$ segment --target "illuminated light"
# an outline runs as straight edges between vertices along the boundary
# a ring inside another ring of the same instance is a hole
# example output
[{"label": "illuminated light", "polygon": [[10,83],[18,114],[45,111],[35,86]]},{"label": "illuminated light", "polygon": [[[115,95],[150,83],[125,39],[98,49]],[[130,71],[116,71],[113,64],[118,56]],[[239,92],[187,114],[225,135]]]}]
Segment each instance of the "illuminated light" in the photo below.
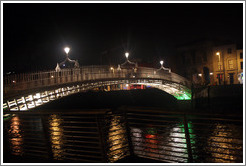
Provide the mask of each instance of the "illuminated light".
[{"label": "illuminated light", "polygon": [[14,116],[10,121],[10,130],[9,128],[8,132],[10,147],[10,153],[14,155],[18,155],[20,156],[22,155],[24,151],[23,152],[24,148],[23,145],[24,141],[23,136],[22,126],[20,118],[18,116]]},{"label": "illuminated light", "polygon": [[13,116],[10,114],[4,114],[3,117],[4,120],[7,120],[11,118]]},{"label": "illuminated light", "polygon": [[53,74],[51,77],[52,78],[54,78]]},{"label": "illuminated light", "polygon": [[220,52],[216,52],[216,55],[220,55]]},{"label": "illuminated light", "polygon": [[135,76],[132,77],[135,78]]},{"label": "illuminated light", "polygon": [[203,75],[200,73],[197,75],[201,77]]},{"label": "illuminated light", "polygon": [[39,100],[40,96],[40,93],[36,93],[36,96],[35,94],[34,98],[38,98]]},{"label": "illuminated light", "polygon": [[60,116],[54,114],[49,117],[49,122],[50,128],[49,126],[50,132],[50,140],[52,147],[53,156],[54,158],[59,160],[60,159],[64,156],[64,151],[63,146],[64,142],[63,135],[64,135],[62,125],[62,120]]},{"label": "illuminated light", "polygon": [[14,80],[11,82],[16,83],[16,81]]},{"label": "illuminated light", "polygon": [[126,88],[127,87],[130,85],[126,84]]},{"label": "illuminated light", "polygon": [[130,154],[127,153],[128,149],[128,146],[127,139],[125,136],[127,131],[126,130],[120,119],[122,118],[119,116],[114,116],[111,121],[109,131],[107,137],[108,142],[111,146],[112,145],[109,149],[107,156],[110,162],[114,162]]},{"label": "illuminated light", "polygon": [[65,64],[62,65],[65,66]]},{"label": "illuminated light", "polygon": [[185,94],[177,94],[173,96],[178,100],[191,100],[191,95],[187,93],[183,93]]},{"label": "illuminated light", "polygon": [[212,71],[210,74],[211,75],[213,75]]},{"label": "illuminated light", "polygon": [[113,70],[115,68],[112,67],[109,69]]},{"label": "illuminated light", "polygon": [[127,53],[126,51],[125,55],[128,60],[129,55],[128,51]]},{"label": "illuminated light", "polygon": [[145,137],[148,138],[156,138],[156,135],[146,134]]},{"label": "illuminated light", "polygon": [[164,61],[160,61],[160,64],[163,65]]},{"label": "illuminated light", "polygon": [[69,47],[65,47],[64,50],[66,53],[67,55],[69,53],[70,49]]}]

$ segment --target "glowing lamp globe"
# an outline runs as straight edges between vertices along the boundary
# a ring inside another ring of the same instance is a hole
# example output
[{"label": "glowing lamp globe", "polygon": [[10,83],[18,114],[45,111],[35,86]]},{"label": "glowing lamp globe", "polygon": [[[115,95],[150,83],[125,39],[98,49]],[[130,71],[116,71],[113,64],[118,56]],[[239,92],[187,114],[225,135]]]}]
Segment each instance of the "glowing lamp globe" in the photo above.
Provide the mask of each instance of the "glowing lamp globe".
[{"label": "glowing lamp globe", "polygon": [[69,53],[70,49],[71,48],[68,47],[64,48],[64,50],[66,53],[67,55]]},{"label": "glowing lamp globe", "polygon": [[127,51],[125,54],[126,58],[130,57],[129,56],[129,53]]}]

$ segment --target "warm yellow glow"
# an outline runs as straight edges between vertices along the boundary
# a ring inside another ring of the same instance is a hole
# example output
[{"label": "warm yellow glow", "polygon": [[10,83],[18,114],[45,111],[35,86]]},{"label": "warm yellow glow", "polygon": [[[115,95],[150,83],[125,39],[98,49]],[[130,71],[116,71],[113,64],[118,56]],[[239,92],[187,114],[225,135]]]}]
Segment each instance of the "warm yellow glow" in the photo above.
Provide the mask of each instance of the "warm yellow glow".
[{"label": "warm yellow glow", "polygon": [[200,73],[197,75],[201,77],[203,75]]},{"label": "warm yellow glow", "polygon": [[[237,144],[237,139],[232,139],[235,134],[235,126],[231,125],[219,124],[217,124],[213,132],[209,138],[208,139],[208,150],[211,151],[212,159],[211,157],[211,162],[222,163],[229,162],[233,162],[239,158],[235,152],[236,148],[238,150],[242,150],[243,147],[239,144]],[[230,150],[233,149],[235,150]]]},{"label": "warm yellow glow", "polygon": [[17,155],[22,155],[23,151],[23,131],[21,129],[21,122],[19,117],[17,116],[16,116],[12,118],[10,124],[10,129],[8,130],[10,142],[10,149],[12,154]]},{"label": "warm yellow glow", "polygon": [[127,150],[128,145],[126,137],[126,130],[122,122],[121,121],[121,116],[115,116],[111,119],[110,130],[109,128],[108,138],[108,142],[110,146],[110,148],[107,154],[110,162],[114,162],[122,158],[128,154],[125,154],[125,153],[128,149]]},{"label": "warm yellow glow", "polygon": [[53,153],[53,157],[56,159],[62,159],[64,151],[63,147],[64,141],[63,136],[62,119],[61,120],[60,116],[54,114],[52,115],[51,115],[49,120],[50,128],[49,126],[50,132],[50,136],[52,148]]},{"label": "warm yellow glow", "polygon": [[221,52],[216,52],[216,56],[217,54],[219,57],[220,53]]},{"label": "warm yellow glow", "polygon": [[109,69],[113,70],[115,68],[112,67]]}]

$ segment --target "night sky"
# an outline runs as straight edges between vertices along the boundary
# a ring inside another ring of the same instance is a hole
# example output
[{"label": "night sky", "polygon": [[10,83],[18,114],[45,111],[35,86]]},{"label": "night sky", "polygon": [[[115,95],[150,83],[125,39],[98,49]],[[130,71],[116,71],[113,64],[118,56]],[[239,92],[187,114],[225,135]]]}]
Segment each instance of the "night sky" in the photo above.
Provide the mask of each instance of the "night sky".
[{"label": "night sky", "polygon": [[122,63],[124,62],[124,51],[130,51],[130,59],[140,59],[144,62],[151,62],[154,60],[167,59],[171,56],[174,56],[174,50],[177,45],[184,44],[194,40],[207,39],[213,39],[228,40],[242,45],[243,39],[243,4],[207,4],[169,4],[165,3],[155,4],[145,4],[141,3],[135,4],[107,4],[103,3],[87,4],[49,4],[9,4],[5,3],[3,6],[3,63],[4,73],[9,71],[22,72],[54,69],[57,62],[63,61],[65,57],[64,47],[68,46],[72,49],[69,55],[71,59],[78,59],[80,65],[99,65],[107,62],[107,55],[109,54]]}]

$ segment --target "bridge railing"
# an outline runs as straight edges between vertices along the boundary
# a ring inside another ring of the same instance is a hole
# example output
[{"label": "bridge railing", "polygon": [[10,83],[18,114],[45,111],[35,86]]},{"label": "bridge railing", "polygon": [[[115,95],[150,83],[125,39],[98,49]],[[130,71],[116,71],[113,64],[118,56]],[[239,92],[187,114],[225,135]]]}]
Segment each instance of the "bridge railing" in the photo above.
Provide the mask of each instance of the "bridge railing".
[{"label": "bridge railing", "polygon": [[25,158],[46,159],[54,160],[57,162],[115,162],[128,156],[133,157],[149,158],[159,162],[186,163],[243,163],[243,121],[242,116],[234,115],[226,115],[198,113],[188,113],[152,108],[151,109],[136,107],[122,107],[120,108],[111,110],[107,109],[86,110],[81,109],[57,110],[52,109],[42,110],[38,109],[30,112],[10,112],[10,119],[4,122],[4,139],[8,139],[8,143],[3,146],[10,151],[6,155],[11,154]]},{"label": "bridge railing", "polygon": [[157,69],[151,68],[140,67],[136,70],[132,69],[122,69],[119,71],[115,69],[111,70],[109,66],[88,66],[75,69],[64,69],[59,72],[53,71],[42,72],[30,73],[26,73],[7,76],[4,77],[4,94],[17,92],[20,91],[30,89],[57,85],[78,82],[96,80],[124,78],[148,78],[161,79],[177,83],[182,84],[187,87],[190,87],[190,84],[188,80],[174,73],[170,73],[162,70],[158,71]]}]

